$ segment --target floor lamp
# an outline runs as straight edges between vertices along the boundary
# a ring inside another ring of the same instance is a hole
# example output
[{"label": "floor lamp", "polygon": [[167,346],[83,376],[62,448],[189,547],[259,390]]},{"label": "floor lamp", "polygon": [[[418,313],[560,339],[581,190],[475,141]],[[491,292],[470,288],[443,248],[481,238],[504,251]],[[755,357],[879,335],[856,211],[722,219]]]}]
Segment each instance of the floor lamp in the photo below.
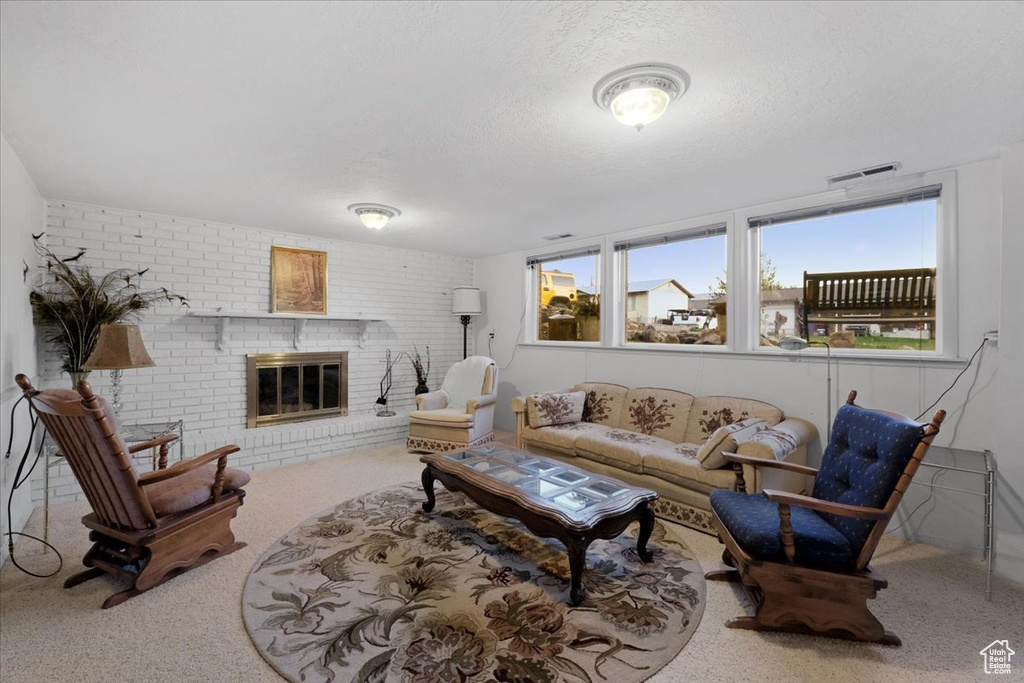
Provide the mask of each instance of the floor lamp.
[{"label": "floor lamp", "polygon": [[117,419],[121,408],[121,379],[123,370],[142,367],[151,367],[155,365],[144,346],[139,327],[135,325],[118,323],[116,324],[102,324],[95,349],[83,366],[83,370],[110,370],[112,385],[112,408]]},{"label": "floor lamp", "polygon": [[821,345],[825,347],[827,352],[827,420],[826,429],[827,441],[830,441],[831,436],[832,416],[832,387],[831,364],[831,350],[830,345],[826,342],[811,342],[803,338],[795,336],[788,336],[781,339],[778,344],[780,348],[786,351],[799,351],[805,349],[810,345]]},{"label": "floor lamp", "polygon": [[461,316],[460,321],[463,326],[463,335],[464,359],[467,357],[468,349],[467,343],[468,329],[472,316],[481,314],[481,305],[480,292],[479,288],[473,287],[456,287],[453,291],[453,306],[452,310],[453,314]]}]

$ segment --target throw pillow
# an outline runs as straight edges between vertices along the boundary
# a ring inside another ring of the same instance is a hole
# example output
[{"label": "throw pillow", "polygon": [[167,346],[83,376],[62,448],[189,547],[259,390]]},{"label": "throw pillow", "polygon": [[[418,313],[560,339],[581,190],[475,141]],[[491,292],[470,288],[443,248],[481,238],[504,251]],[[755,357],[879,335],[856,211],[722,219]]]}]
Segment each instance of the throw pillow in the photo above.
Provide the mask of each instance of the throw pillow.
[{"label": "throw pillow", "polygon": [[750,454],[764,458],[773,458],[777,460],[784,460],[799,447],[799,436],[777,426],[759,432],[747,441],[747,449],[751,448],[753,443],[757,451]]},{"label": "throw pillow", "polygon": [[767,421],[762,418],[749,418],[719,428],[711,435],[697,453],[697,460],[703,469],[719,469],[727,464],[723,454],[727,452],[735,452],[738,444],[744,442],[759,431],[767,428]]},{"label": "throw pillow", "polygon": [[541,393],[532,395],[527,398],[527,409],[529,425],[534,428],[553,425],[574,423],[581,422],[586,395],[585,391],[567,393]]}]

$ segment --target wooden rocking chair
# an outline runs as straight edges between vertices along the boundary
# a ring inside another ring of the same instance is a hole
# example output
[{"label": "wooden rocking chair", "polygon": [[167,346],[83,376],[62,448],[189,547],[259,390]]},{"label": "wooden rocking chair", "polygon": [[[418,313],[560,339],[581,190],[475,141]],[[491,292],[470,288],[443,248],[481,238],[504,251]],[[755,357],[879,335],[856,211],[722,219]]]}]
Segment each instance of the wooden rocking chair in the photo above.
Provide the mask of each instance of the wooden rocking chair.
[{"label": "wooden rocking chair", "polygon": [[[88,569],[65,580],[66,589],[106,573],[130,580],[131,587],[107,597],[102,608],[112,607],[171,578],[177,572],[187,570],[246,546],[235,541],[230,525],[244,499],[243,486],[250,480],[247,472],[226,468],[227,456],[239,450],[232,444],[164,469],[167,445],[178,437],[169,435],[128,448],[114,429],[114,416],[106,401],[93,393],[88,383],[80,381],[77,390],[35,390],[26,376],[20,373],[15,379],[73,471],[94,512],[82,518],[94,543],[82,561]],[[138,476],[129,455],[155,448],[161,449],[160,469]]]},{"label": "wooden rocking chair", "polygon": [[[930,424],[919,424],[900,414],[863,409],[855,404],[856,392],[851,390],[846,404],[838,411],[820,469],[732,454],[724,456],[732,463],[737,476],[737,491],[717,490],[711,493],[712,520],[725,547],[722,560],[734,569],[706,573],[707,580],[739,582],[755,607],[755,615],[738,617],[725,622],[728,628],[783,631],[814,634],[895,645],[902,643],[869,612],[866,602],[889,584],[867,564],[945,417],[943,409],[936,412]],[[780,469],[816,477],[811,496],[771,490],[746,495],[743,464]]]}]

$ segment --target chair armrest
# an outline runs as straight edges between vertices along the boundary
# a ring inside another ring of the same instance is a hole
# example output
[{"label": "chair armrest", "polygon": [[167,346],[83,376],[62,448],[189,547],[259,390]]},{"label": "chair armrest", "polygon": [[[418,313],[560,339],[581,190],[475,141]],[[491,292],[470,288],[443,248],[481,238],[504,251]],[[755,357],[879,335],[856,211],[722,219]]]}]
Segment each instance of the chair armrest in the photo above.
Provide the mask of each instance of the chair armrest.
[{"label": "chair armrest", "polygon": [[142,487],[170,479],[195,470],[217,459],[218,463],[217,476],[215,486],[217,490],[215,497],[219,496],[219,489],[216,485],[222,481],[223,470],[226,466],[227,456],[240,450],[236,445],[227,445],[197,457],[176,463],[169,468],[146,473],[140,476],[138,482]]},{"label": "chair armrest", "polygon": [[740,465],[746,464],[755,467],[764,467],[780,469],[808,476],[816,476],[819,471],[815,468],[785,461],[772,460],[733,453],[723,453],[723,457],[728,461]]},{"label": "chair armrest", "polygon": [[472,414],[479,408],[496,403],[496,395],[492,394],[491,395],[483,396],[468,400],[466,408],[466,412]]},{"label": "chair armrest", "polygon": [[152,448],[154,448],[171,443],[178,439],[178,434],[168,434],[163,436],[156,438],[146,442],[137,444],[128,448],[129,454],[134,454]]},{"label": "chair armrest", "polygon": [[864,507],[822,500],[808,496],[787,492],[767,489],[761,492],[769,501],[787,505],[793,505],[810,509],[820,512],[835,514],[862,520],[873,520],[878,521],[887,519],[888,515],[883,509]]},{"label": "chair armrest", "polygon": [[515,396],[511,401],[511,408],[513,412],[517,414],[521,413],[525,413],[526,409],[526,398],[523,396]]},{"label": "chair armrest", "polygon": [[440,410],[448,407],[447,395],[438,389],[437,391],[430,392],[417,395],[415,399],[417,410]]}]

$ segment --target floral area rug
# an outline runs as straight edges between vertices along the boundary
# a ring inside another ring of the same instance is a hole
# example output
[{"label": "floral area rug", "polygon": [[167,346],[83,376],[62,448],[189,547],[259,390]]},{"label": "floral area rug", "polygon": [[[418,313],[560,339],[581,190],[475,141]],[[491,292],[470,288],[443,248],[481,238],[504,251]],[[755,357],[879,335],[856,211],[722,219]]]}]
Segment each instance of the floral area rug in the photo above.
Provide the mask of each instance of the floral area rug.
[{"label": "floral area rug", "polygon": [[655,552],[652,563],[640,563],[635,551],[638,526],[634,523],[617,540],[593,542],[587,552],[586,598],[578,608],[568,606],[570,568],[564,547],[557,541],[537,538],[519,523],[482,510],[461,494],[439,490],[433,513],[422,513],[423,491],[411,484],[382,489],[321,512],[278,540],[255,564],[244,588],[242,609],[245,625],[257,649],[280,674],[291,681],[545,683],[558,681],[591,683],[643,681],[667,664],[689,640],[703,613],[705,589],[701,568],[671,527],[659,521],[648,546]]}]

